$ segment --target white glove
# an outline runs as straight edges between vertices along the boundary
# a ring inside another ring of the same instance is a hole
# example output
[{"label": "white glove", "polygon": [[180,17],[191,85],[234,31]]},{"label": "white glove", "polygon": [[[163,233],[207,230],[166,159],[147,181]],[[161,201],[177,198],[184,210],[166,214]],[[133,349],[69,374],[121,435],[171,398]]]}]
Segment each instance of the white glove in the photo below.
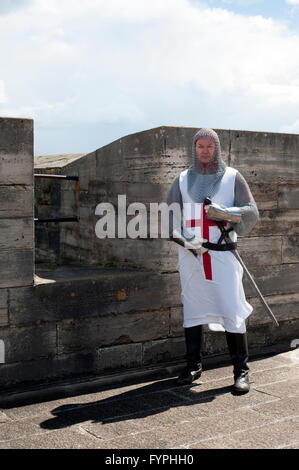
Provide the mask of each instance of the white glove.
[{"label": "white glove", "polygon": [[198,237],[195,237],[191,239],[186,239],[184,243],[186,249],[192,249],[198,251],[202,254],[209,250],[201,245],[209,240],[206,240],[206,239]]},{"label": "white glove", "polygon": [[179,239],[182,243],[183,241],[185,249],[190,249],[195,250],[203,254],[207,251],[208,251],[206,248],[202,247],[202,243],[204,243],[208,241],[206,239],[194,236],[188,239],[186,237],[181,230],[175,229],[173,232],[173,237]]}]

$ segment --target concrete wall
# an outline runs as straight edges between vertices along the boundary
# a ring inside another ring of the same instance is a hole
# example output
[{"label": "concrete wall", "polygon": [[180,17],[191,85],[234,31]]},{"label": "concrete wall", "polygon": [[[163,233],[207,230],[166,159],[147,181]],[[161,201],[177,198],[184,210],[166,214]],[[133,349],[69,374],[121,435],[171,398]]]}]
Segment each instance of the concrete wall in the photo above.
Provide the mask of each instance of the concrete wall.
[{"label": "concrete wall", "polygon": [[[48,268],[37,264],[34,286],[7,287],[0,302],[0,309],[9,321],[0,328],[0,336],[6,343],[6,363],[0,366],[0,385],[3,389],[26,382],[51,380],[83,373],[101,374],[110,371],[155,365],[183,359],[184,344],[179,276],[176,270],[177,257],[175,245],[163,240],[99,240],[95,235],[95,208],[99,202],[113,202],[116,206],[118,194],[127,194],[127,202],[160,202],[164,200],[171,182],[189,163],[190,147],[195,129],[162,127],[126,137],[85,156],[56,165],[54,158],[48,168],[36,161],[36,171],[58,173],[79,176],[79,189],[72,181],[49,184],[48,180],[38,182],[36,189],[39,216],[48,216],[51,209],[57,215],[80,215],[80,222],[61,224],[55,229],[57,235],[48,244],[47,235],[43,239],[43,246],[36,245],[38,256],[53,264]],[[298,202],[299,180],[298,170],[299,136],[291,135],[218,130],[225,161],[240,170],[249,183],[260,210],[261,220],[247,238],[239,238],[240,252],[281,324],[280,329],[272,325],[246,279],[244,283],[247,296],[255,309],[248,322],[250,352],[263,351],[266,346],[275,347],[299,337],[298,289],[299,285],[298,232],[299,211]],[[223,334],[205,331],[204,355],[220,355],[227,351]]]},{"label": "concrete wall", "polygon": [[31,285],[33,284],[34,259],[33,216],[33,124],[32,120],[20,119],[0,118],[0,254],[0,295],[3,299],[7,294],[3,288],[9,287]]},{"label": "concrete wall", "polygon": [[[162,127],[124,137],[59,169],[62,173],[79,175],[79,194],[76,201],[74,195],[74,185],[69,181],[61,191],[60,204],[65,213],[77,213],[80,217],[80,223],[61,224],[59,228],[59,254],[55,261],[89,265],[103,265],[113,263],[118,267],[130,267],[171,273],[176,271],[177,259],[177,249],[174,244],[160,239],[111,239],[101,240],[96,237],[94,228],[98,217],[94,215],[96,205],[101,202],[112,202],[116,209],[118,194],[127,194],[127,204],[134,202],[144,202],[149,209],[149,202],[163,202],[173,179],[190,164],[192,137],[197,129],[190,128]],[[248,236],[239,239],[239,251],[258,284],[279,317],[290,321],[298,316],[298,310],[294,306],[299,301],[299,256],[298,245],[299,223],[299,135],[217,130],[220,138],[224,160],[243,174],[250,186],[260,211],[260,220]],[[256,298],[251,301],[256,305],[255,313],[249,318],[252,325],[269,321],[260,308]],[[250,298],[255,295],[245,279],[246,294]],[[43,260],[47,260],[47,251],[45,247]]]},{"label": "concrete wall", "polygon": [[[35,216],[38,218],[48,218],[68,216],[68,217],[77,216],[78,208],[78,183],[73,181],[64,181],[52,179],[43,179],[35,178]],[[49,263],[68,262],[71,260],[63,260],[60,250],[61,244],[60,234],[64,232],[64,228],[58,223],[45,223],[41,224],[37,223],[35,226],[35,251],[36,257],[35,262],[38,264],[43,261],[47,261]],[[34,160],[35,170],[35,174],[51,174],[49,175],[61,174],[64,167],[70,163],[77,160],[87,154],[71,154],[67,155],[35,156]],[[68,224],[74,234],[78,228],[78,224]],[[79,259],[79,255],[77,250],[76,263]],[[67,190],[68,197],[63,196]]]},{"label": "concrete wall", "polygon": [[0,366],[5,360],[7,349],[2,333],[10,324],[9,299],[15,288],[23,286],[32,286],[34,278],[34,227],[33,204],[34,187],[33,180],[33,121],[25,119],[0,118],[0,337],[1,343]]},{"label": "concrete wall", "polygon": [[[59,183],[61,191],[57,198],[58,183],[39,182],[39,189],[48,192],[48,201],[39,204],[41,213],[48,213],[50,200],[53,210],[63,215],[75,213],[80,216],[79,226],[72,223],[60,225],[59,250],[62,261],[94,265],[100,263],[113,262],[118,266],[131,266],[170,272],[176,265],[175,247],[162,240],[98,239],[95,234],[95,225],[98,218],[94,213],[96,205],[101,202],[112,202],[117,210],[117,195],[126,193],[128,206],[131,202],[144,202],[148,208],[150,202],[164,202],[170,185],[179,172],[189,166],[192,137],[196,129],[163,127],[128,136],[57,169],[57,173],[79,175],[79,194],[75,197],[74,182]],[[298,234],[298,193],[299,189],[298,162],[298,135],[218,130],[226,163],[238,169],[247,178],[261,213],[261,220],[249,235],[250,243],[247,238],[240,241],[240,248],[253,266],[273,264],[288,263],[286,256],[292,249],[297,260],[296,241]],[[47,261],[54,254],[49,255],[45,244],[43,259]],[[41,171],[39,165],[35,164],[36,171]],[[52,167],[43,171],[54,172]],[[253,257],[253,249],[259,253]],[[246,244],[247,256],[243,249]]]}]

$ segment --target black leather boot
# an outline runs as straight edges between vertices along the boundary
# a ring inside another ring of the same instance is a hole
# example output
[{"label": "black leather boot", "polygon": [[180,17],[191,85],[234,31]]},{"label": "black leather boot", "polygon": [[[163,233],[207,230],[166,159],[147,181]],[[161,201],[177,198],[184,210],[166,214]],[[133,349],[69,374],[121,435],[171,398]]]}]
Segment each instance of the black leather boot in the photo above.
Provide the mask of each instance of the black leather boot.
[{"label": "black leather boot", "polygon": [[228,348],[231,356],[234,369],[234,382],[233,390],[237,393],[245,393],[249,392],[250,388],[249,383],[249,368],[247,364],[248,358],[248,350],[247,333],[242,334],[238,333],[232,333],[226,332],[226,336]]},{"label": "black leather boot", "polygon": [[186,353],[186,357],[187,365],[178,379],[178,383],[184,385],[190,384],[201,376],[202,370],[202,360],[201,351],[203,332],[203,325],[198,325],[193,327],[185,328]]}]

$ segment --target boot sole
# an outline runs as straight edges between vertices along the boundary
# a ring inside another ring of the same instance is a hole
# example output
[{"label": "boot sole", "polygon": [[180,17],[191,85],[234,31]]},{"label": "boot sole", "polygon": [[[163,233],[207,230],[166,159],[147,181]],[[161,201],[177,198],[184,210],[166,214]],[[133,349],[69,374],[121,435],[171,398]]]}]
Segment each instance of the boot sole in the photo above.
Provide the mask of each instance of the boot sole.
[{"label": "boot sole", "polygon": [[250,389],[244,389],[244,390],[233,387],[233,392],[238,395],[242,395],[248,393],[249,393]]},{"label": "boot sole", "polygon": [[195,375],[195,376],[191,378],[193,379],[183,379],[179,378],[177,379],[177,383],[180,385],[188,385],[192,384],[195,380],[199,379],[201,375],[201,371],[200,373]]}]

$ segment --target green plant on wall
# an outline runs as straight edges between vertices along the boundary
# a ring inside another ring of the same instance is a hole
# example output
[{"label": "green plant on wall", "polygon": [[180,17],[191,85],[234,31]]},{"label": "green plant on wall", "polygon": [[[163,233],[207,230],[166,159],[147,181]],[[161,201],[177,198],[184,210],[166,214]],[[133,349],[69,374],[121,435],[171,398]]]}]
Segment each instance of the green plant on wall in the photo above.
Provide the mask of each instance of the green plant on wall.
[{"label": "green plant on wall", "polygon": [[113,262],[108,262],[104,264],[104,267],[116,267],[116,264]]},{"label": "green plant on wall", "polygon": [[35,202],[37,205],[41,205],[44,201],[41,195],[37,194],[35,196]]}]

